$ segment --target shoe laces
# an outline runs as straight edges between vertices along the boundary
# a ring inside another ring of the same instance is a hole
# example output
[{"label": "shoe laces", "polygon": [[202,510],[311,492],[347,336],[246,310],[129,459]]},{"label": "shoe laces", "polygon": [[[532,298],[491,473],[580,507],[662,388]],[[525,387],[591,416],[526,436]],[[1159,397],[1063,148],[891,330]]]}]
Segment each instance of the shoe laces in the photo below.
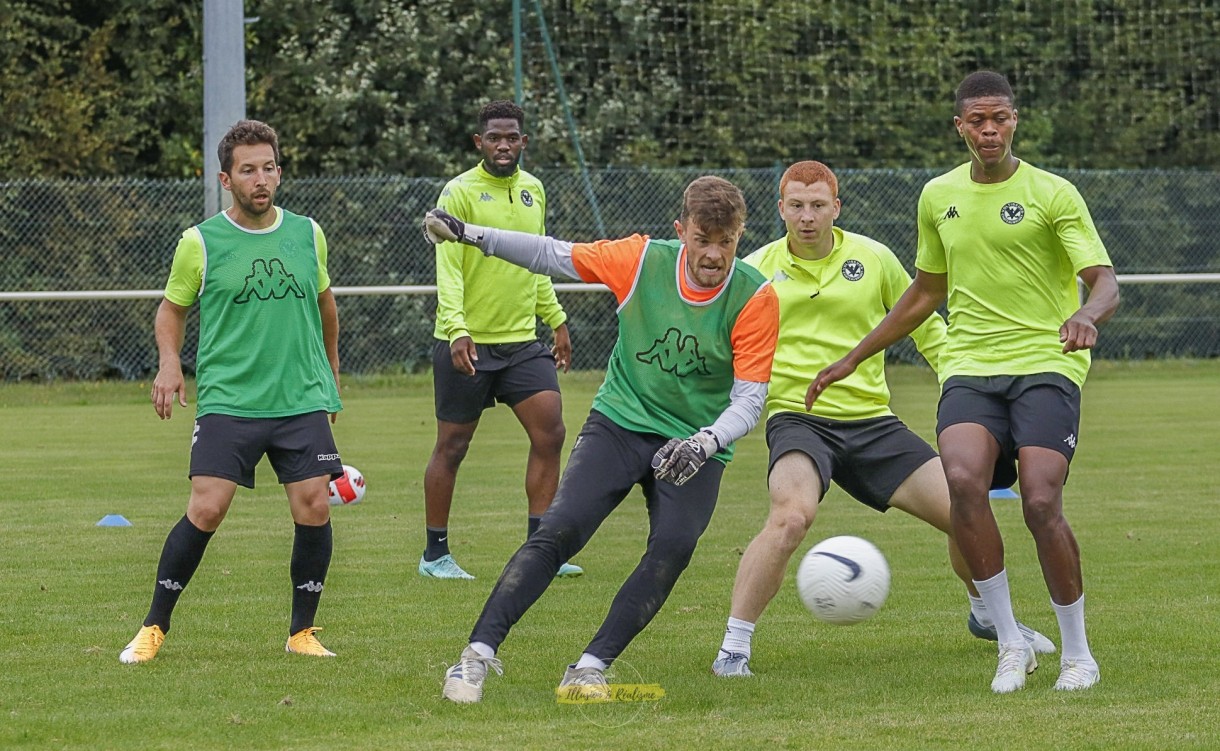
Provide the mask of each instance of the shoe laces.
[{"label": "shoe laces", "polygon": [[1015,646],[1001,645],[999,652],[999,658],[997,670],[997,675],[1009,672],[1020,672],[1024,673],[1027,660],[1027,651],[1031,648],[1024,644],[1020,646]]},{"label": "shoe laces", "polygon": [[134,641],[133,648],[133,652],[140,657],[150,657],[156,654],[164,640],[164,636],[158,627],[150,627],[141,630]]},{"label": "shoe laces", "polygon": [[447,555],[434,561],[426,562],[426,566],[429,573],[433,576],[444,578],[472,578],[468,573],[464,571],[450,555]]},{"label": "shoe laces", "polygon": [[320,642],[314,634],[322,629],[316,627],[308,627],[293,635],[291,639],[294,651],[309,653],[323,653],[328,651]]},{"label": "shoe laces", "polygon": [[1078,687],[1089,685],[1092,680],[1095,667],[1088,663],[1065,659],[1061,663],[1061,672],[1057,684],[1061,686]]},{"label": "shoe laces", "polygon": [[719,675],[733,675],[745,673],[749,658],[744,654],[736,652],[728,652],[722,649],[720,651],[721,656],[714,663],[720,666]]},{"label": "shoe laces", "polygon": [[457,664],[449,669],[450,677],[456,677],[465,682],[475,684],[485,678],[489,667],[498,675],[503,675],[502,661],[494,657],[485,657],[476,653],[472,655],[464,653]]},{"label": "shoe laces", "polygon": [[588,686],[607,686],[608,684],[603,671],[592,668],[578,669],[573,671],[573,676],[567,685]]}]

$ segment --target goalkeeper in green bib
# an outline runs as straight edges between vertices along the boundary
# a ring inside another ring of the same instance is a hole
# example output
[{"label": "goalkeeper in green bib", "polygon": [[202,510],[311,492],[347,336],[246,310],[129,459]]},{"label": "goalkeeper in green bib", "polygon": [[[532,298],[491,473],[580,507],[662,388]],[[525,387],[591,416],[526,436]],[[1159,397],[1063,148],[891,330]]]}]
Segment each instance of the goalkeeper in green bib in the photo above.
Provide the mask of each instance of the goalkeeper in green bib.
[{"label": "goalkeeper in green bib", "polygon": [[[949,312],[947,338],[938,369],[942,387],[937,420],[938,443],[950,493],[953,534],[998,633],[998,663],[991,687],[996,694],[1020,690],[1037,665],[1036,653],[1022,636],[1013,614],[1002,540],[989,500],[989,489],[1010,487],[1019,478],[1024,520],[1033,537],[1061,634],[1060,671],[1055,690],[1085,690],[1100,680],[1100,670],[1086,639],[1080,549],[1063,512],[1063,488],[1079,437],[1080,397],[1100,325],[1114,315],[1120,300],[1115,271],[1082,197],[1070,182],[1015,158],[1011,147],[1019,119],[1012,89],[1004,76],[984,70],[967,76],[957,88],[954,123],[970,154],[970,161],[927,183],[918,201],[917,277],[887,316],[844,357],[820,372],[806,390],[808,407],[879,351],[910,333],[945,301]],[[1082,306],[1077,277],[1089,289]]]},{"label": "goalkeeper in green bib", "polygon": [[551,276],[606,284],[618,300],[619,335],[591,411],[573,448],[555,498],[534,535],[512,556],[492,591],[457,663],[447,670],[442,696],[457,703],[480,702],[488,670],[502,671],[496,652],[513,626],[549,586],[560,563],[576,554],[637,484],[643,490],[650,528],[641,561],[619,590],[599,631],[561,679],[560,691],[590,700],[606,700],[613,694],[604,672],[656,615],[689,562],[716,505],[721,476],[733,452],[733,444],[755,425],[763,411],[778,325],[778,305],[772,288],[758,271],[736,261],[735,253],[744,228],[746,208],[740,189],[720,177],[700,177],[686,188],[675,241],[640,237],[575,244],[549,238],[467,224],[437,208],[427,214],[424,227],[430,242],[456,241],[477,247],[489,256]]}]

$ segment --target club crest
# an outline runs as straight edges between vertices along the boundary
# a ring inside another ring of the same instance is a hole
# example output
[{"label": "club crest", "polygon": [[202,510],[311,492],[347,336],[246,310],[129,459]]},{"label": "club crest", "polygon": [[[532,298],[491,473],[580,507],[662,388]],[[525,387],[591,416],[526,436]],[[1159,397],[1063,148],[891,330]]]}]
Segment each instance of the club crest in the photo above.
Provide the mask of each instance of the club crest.
[{"label": "club crest", "polygon": [[1013,225],[1022,221],[1025,215],[1025,210],[1023,206],[1016,202],[1011,202],[1004,205],[1000,211],[1000,217],[1006,223]]},{"label": "club crest", "polygon": [[842,264],[841,271],[843,277],[850,281],[858,281],[864,276],[865,270],[864,266],[860,261],[853,259],[849,259]]}]

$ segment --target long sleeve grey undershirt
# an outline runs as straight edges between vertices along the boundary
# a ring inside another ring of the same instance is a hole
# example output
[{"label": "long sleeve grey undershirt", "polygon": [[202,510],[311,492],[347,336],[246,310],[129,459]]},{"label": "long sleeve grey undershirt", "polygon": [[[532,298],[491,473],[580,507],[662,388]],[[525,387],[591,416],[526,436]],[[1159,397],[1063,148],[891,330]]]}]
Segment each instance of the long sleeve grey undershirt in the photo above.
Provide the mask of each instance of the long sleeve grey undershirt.
[{"label": "long sleeve grey undershirt", "polygon": [[483,228],[483,233],[478,246],[485,255],[497,257],[535,273],[578,281],[582,281],[572,261],[572,243],[544,236],[493,228]]},{"label": "long sleeve grey undershirt", "polygon": [[746,381],[735,378],[730,395],[730,404],[711,426],[703,428],[713,434],[722,448],[745,436],[758,422],[762,414],[769,383]]}]

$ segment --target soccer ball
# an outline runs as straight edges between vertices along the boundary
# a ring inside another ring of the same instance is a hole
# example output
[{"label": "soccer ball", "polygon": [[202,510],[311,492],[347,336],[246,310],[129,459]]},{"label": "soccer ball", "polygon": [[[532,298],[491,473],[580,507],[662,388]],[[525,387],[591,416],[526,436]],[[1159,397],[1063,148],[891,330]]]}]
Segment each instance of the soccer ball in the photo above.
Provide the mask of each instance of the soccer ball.
[{"label": "soccer ball", "polygon": [[366,490],[366,483],[363,474],[353,466],[343,465],[343,475],[329,483],[329,504],[334,505],[348,505],[359,503],[364,498]]},{"label": "soccer ball", "polygon": [[889,567],[881,551],[869,541],[853,536],[836,536],[822,541],[809,550],[801,562],[797,572],[796,581],[799,596],[804,604],[817,619],[837,625],[849,625],[867,620],[881,608],[888,594],[890,579]]}]

